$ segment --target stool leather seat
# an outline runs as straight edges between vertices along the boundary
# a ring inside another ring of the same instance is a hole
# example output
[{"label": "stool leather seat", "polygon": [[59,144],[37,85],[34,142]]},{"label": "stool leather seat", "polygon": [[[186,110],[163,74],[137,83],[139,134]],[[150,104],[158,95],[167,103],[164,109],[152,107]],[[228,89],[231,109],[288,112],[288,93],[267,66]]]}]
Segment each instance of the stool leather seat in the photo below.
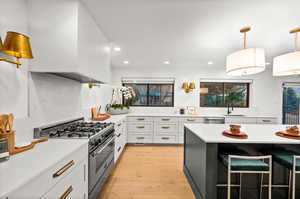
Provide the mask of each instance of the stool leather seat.
[{"label": "stool leather seat", "polygon": [[[242,171],[268,171],[269,169],[269,165],[266,163],[260,160],[239,159],[234,158],[231,161],[231,170]],[[224,166],[228,167],[229,162],[228,161],[228,156],[230,155],[249,156],[250,156],[249,153],[243,151],[239,149],[235,149],[228,151],[229,150],[219,152],[219,158],[223,164]]]},{"label": "stool leather seat", "polygon": [[[272,155],[273,156],[273,160],[277,162],[283,166],[291,170],[293,169],[293,156],[299,156],[300,154],[296,152],[291,151],[283,149],[270,149],[268,150],[264,150],[263,153]],[[296,165],[296,170],[299,171],[300,171],[300,160],[297,160]]]}]

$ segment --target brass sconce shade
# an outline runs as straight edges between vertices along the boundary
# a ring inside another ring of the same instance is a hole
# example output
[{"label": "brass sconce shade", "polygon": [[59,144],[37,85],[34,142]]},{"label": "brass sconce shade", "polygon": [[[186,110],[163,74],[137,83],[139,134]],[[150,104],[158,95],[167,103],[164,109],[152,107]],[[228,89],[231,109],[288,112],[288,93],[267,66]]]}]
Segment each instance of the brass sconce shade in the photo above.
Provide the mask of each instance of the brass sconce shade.
[{"label": "brass sconce shade", "polygon": [[195,83],[193,82],[192,81],[189,85],[189,89],[195,89]]},{"label": "brass sconce shade", "polygon": [[187,93],[188,93],[194,89],[195,89],[195,84],[196,83],[192,82],[188,84],[187,82],[183,82],[182,87],[183,90]]},{"label": "brass sconce shade", "polygon": [[188,83],[186,82],[185,81],[182,85],[182,89],[188,89]]},{"label": "brass sconce shade", "polygon": [[88,88],[91,89],[93,88],[93,83],[88,83]]},{"label": "brass sconce shade", "polygon": [[21,64],[19,61],[20,58],[31,59],[33,58],[32,52],[29,39],[27,36],[19,33],[13,32],[7,32],[7,33],[1,52],[9,56],[12,56],[17,58],[17,60],[16,61],[7,59],[1,59],[0,61],[4,61],[16,64],[18,69]]}]

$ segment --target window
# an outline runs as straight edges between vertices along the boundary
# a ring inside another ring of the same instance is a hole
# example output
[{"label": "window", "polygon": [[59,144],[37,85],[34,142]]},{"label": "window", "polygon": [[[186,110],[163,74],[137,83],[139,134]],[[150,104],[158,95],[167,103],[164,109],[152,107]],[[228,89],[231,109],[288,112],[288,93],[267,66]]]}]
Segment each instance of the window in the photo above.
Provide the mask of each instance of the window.
[{"label": "window", "polygon": [[200,82],[200,87],[203,92],[200,92],[200,107],[227,107],[228,104],[235,107],[246,108],[250,107],[249,106],[249,83],[235,83],[229,82],[231,83],[219,82]]},{"label": "window", "polygon": [[132,87],[135,91],[137,95],[138,99],[137,100],[132,106],[149,106],[156,107],[154,106],[165,107],[173,107],[174,105],[174,84],[135,84],[125,83],[127,84],[123,84],[123,86],[128,86]]}]

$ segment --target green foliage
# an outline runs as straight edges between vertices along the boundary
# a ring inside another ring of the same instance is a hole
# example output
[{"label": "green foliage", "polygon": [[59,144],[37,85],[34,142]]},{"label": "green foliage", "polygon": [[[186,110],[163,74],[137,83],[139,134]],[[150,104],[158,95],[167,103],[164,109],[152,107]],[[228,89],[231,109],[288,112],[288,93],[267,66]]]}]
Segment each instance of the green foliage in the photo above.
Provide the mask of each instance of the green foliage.
[{"label": "green foliage", "polygon": [[123,110],[124,108],[129,109],[129,105],[124,105],[126,104],[122,105],[124,104],[108,104],[107,107],[107,109],[111,108],[117,110],[115,109],[119,109]]}]

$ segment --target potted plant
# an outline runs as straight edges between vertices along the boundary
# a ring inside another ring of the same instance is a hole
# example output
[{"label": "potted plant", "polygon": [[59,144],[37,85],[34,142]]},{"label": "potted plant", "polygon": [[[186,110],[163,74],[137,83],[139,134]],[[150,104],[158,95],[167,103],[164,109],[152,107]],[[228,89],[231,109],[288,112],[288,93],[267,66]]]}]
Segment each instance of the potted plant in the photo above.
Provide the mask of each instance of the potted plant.
[{"label": "potted plant", "polygon": [[[107,112],[112,115],[125,114],[130,112],[130,106],[135,102],[136,98],[136,94],[133,88],[131,87],[121,87],[123,88],[113,90],[112,103],[107,105]],[[120,95],[118,94],[121,93],[121,99],[118,99]],[[121,102],[119,101],[123,101],[123,103],[118,103],[116,102]]]}]

